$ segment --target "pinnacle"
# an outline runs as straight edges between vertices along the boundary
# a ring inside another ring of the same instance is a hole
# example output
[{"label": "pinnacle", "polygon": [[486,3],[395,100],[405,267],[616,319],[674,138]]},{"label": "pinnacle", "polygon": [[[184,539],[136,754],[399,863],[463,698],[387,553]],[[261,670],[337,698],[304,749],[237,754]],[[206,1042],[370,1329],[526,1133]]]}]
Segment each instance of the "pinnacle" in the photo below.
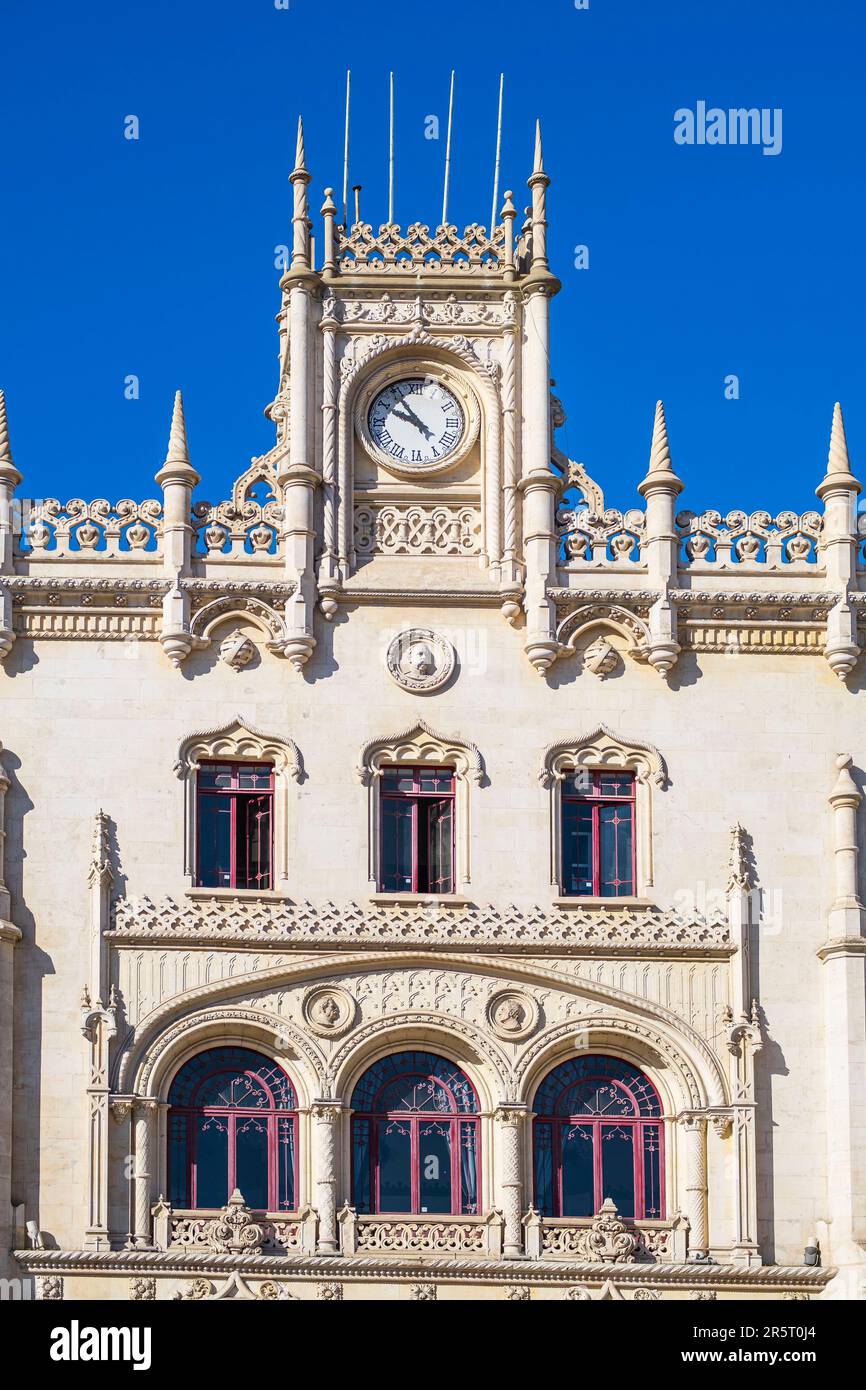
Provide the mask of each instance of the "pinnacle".
[{"label": "pinnacle", "polygon": [[0,463],[7,464],[13,464],[9,434],[7,413],[4,392],[0,388]]},{"label": "pinnacle", "polygon": [[645,488],[655,483],[663,483],[676,493],[682,490],[683,484],[674,471],[671,459],[663,402],[656,402],[650,457],[647,473],[638,490],[643,494]]}]

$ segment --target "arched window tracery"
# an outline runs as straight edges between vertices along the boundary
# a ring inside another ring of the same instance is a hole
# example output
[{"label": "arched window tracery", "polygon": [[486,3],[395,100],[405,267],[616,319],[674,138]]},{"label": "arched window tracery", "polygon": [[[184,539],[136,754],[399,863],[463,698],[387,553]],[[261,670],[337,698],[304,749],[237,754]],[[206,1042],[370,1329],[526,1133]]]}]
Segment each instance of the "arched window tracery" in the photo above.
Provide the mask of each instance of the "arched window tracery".
[{"label": "arched window tracery", "polygon": [[536,1207],[546,1216],[592,1217],[608,1197],[614,1201],[621,1216],[639,1219],[659,1218],[664,1215],[662,1106],[658,1093],[646,1076],[630,1063],[612,1056],[592,1055],[570,1059],[553,1069],[543,1080],[535,1097],[533,1139]]},{"label": "arched window tracery", "polygon": [[279,1064],[250,1049],[227,1045],[198,1053],[179,1070],[169,1090],[168,1135],[169,1193],[173,1207],[216,1210],[224,1206],[233,1190],[238,1187],[250,1209],[287,1212],[296,1208],[297,1097],[293,1084]]},{"label": "arched window tracery", "polygon": [[359,1213],[474,1214],[478,1211],[479,1100],[471,1081],[459,1068],[441,1056],[421,1051],[405,1051],[385,1057],[372,1065],[358,1081],[352,1096],[352,1157],[353,1201]]}]

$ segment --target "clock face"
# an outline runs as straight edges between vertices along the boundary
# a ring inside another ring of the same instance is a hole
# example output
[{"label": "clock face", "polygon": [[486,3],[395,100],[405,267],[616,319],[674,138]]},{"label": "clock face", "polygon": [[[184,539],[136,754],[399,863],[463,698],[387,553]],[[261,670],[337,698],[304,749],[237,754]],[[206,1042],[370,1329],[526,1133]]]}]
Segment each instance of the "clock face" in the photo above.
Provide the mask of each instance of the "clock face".
[{"label": "clock face", "polygon": [[389,384],[375,397],[368,411],[368,425],[371,436],[376,445],[393,459],[395,464],[406,468],[434,463],[450,455],[464,434],[464,413],[454,394],[437,380],[429,378],[411,378]]}]

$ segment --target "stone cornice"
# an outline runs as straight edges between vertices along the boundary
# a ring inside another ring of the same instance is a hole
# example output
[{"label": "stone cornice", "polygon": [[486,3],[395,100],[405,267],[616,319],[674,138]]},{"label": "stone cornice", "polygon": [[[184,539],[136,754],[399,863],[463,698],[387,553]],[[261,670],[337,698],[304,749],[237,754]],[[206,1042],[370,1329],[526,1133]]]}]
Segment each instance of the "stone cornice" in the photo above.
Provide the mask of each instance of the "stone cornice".
[{"label": "stone cornice", "polygon": [[260,947],[298,947],[328,950],[369,946],[383,949],[440,948],[457,951],[497,945],[516,953],[546,953],[597,955],[726,957],[735,951],[727,921],[718,916],[708,921],[694,914],[686,918],[668,909],[623,907],[495,907],[491,905],[366,907],[351,902],[346,904],[275,901],[242,896],[177,902],[172,899],[124,898],[113,903],[112,928],[106,935],[116,946],[199,942],[236,947],[239,941]]},{"label": "stone cornice", "polygon": [[836,1274],[836,1269],[770,1265],[750,1267],[735,1264],[695,1263],[620,1263],[471,1259],[458,1257],[318,1256],[217,1255],[185,1251],[145,1251],[20,1250],[13,1257],[31,1274],[164,1274],[176,1277],[224,1276],[234,1269],[249,1274],[310,1279],[381,1280],[422,1276],[444,1282],[497,1283],[505,1279],[538,1286],[570,1284],[576,1282],[602,1285],[610,1280],[620,1287],[633,1288],[649,1284],[659,1288],[740,1290],[744,1293],[805,1292],[819,1295]]}]

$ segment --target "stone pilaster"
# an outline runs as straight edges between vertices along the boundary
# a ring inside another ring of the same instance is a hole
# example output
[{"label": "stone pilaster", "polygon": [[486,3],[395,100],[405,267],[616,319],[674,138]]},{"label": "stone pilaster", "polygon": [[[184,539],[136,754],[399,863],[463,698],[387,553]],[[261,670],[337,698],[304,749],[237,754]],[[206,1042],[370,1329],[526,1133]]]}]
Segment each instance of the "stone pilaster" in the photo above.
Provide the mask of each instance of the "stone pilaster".
[{"label": "stone pilaster", "polygon": [[5,803],[10,781],[0,765],[0,1278],[9,1275],[7,1253],[12,1245],[14,1220],[11,1197],[12,1161],[12,1136],[14,980],[13,957],[14,947],[21,938],[21,932],[10,920],[11,902],[4,875],[5,821]]},{"label": "stone pilaster", "polygon": [[[0,389],[0,576],[13,573],[14,564],[15,518],[15,491],[23,478],[12,460],[6,405],[4,393]],[[11,596],[5,583],[0,577],[0,662],[4,659],[13,646],[15,639],[12,618]]]},{"label": "stone pilaster", "polygon": [[311,1107],[311,1117],[314,1125],[313,1148],[313,1175],[315,1202],[318,1214],[318,1235],[317,1254],[339,1254],[336,1195],[339,1170],[338,1143],[338,1130],[343,1110],[339,1102],[331,1100],[315,1100]]},{"label": "stone pilaster", "polygon": [[858,822],[862,794],[851,774],[851,758],[843,754],[836,759],[837,777],[829,798],[833,821],[833,869],[834,895],[827,919],[827,940],[817,953],[823,965],[826,1055],[828,1249],[824,1250],[825,1262],[839,1266],[852,1286],[840,1288],[840,1296],[858,1297],[866,1265],[866,1015],[866,933],[866,915],[859,891],[859,849]]},{"label": "stone pilaster", "polygon": [[150,1098],[136,1098],[134,1102],[135,1166],[134,1191],[134,1243],[136,1248],[152,1248],[151,1208],[153,1199],[152,1192],[153,1123],[158,1102]]},{"label": "stone pilaster", "polygon": [[689,1249],[691,1255],[706,1255],[709,1245],[708,1221],[707,1121],[704,1114],[688,1113],[679,1117],[679,1122],[684,1135],[686,1212],[690,1224]]},{"label": "stone pilaster", "polygon": [[498,1132],[499,1175],[497,1201],[504,1220],[503,1258],[517,1258],[523,1256],[523,1246],[524,1134],[528,1112],[523,1105],[503,1105],[496,1110],[494,1117]]}]

